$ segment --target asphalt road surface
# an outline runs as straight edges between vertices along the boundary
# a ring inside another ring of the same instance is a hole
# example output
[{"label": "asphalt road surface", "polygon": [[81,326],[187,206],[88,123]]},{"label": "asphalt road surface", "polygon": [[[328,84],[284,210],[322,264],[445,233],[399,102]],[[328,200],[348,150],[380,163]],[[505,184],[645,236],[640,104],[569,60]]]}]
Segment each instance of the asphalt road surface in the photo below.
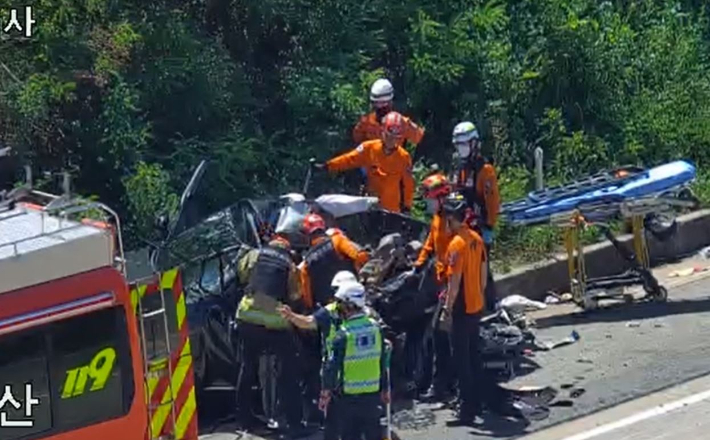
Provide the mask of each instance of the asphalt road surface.
[{"label": "asphalt road surface", "polygon": [[[541,367],[515,380],[509,385],[550,385],[560,390],[556,401],[565,406],[552,406],[549,419],[529,424],[487,415],[480,425],[472,428],[448,428],[445,423],[453,415],[450,411],[423,404],[396,412],[394,430],[402,440],[509,439],[518,438],[658,391],[710,373],[710,278],[702,274],[679,280],[684,284],[673,286],[673,279],[663,281],[669,288],[668,303],[611,304],[600,310],[587,314],[575,313],[573,305],[553,305],[547,310],[531,314],[536,320],[538,340],[554,341],[567,336],[575,329],[582,337],[577,343],[545,352],[537,352],[532,360]],[[661,423],[667,417],[705,418],[707,424],[710,402],[702,401],[682,415],[676,412],[657,417],[654,423]],[[229,426],[201,438],[213,440],[256,439],[261,437],[237,436]],[[679,435],[675,437],[597,437],[601,440],[683,438]],[[545,440],[556,440],[564,437],[545,437]]]},{"label": "asphalt road surface", "polygon": [[674,387],[658,392],[573,421],[540,431],[525,437],[520,440],[650,440],[703,439],[710,438],[710,376],[705,376]]}]

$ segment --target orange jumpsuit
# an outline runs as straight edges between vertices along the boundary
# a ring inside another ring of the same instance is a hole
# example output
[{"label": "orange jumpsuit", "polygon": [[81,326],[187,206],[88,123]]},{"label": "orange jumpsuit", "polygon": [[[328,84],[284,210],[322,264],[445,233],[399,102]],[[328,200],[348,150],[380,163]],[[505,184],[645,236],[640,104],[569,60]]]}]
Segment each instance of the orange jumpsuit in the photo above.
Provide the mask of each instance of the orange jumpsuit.
[{"label": "orange jumpsuit", "polygon": [[[377,139],[381,139],[381,133],[382,127],[380,122],[377,117],[375,111],[361,117],[353,130],[353,142],[358,145],[366,141]],[[413,144],[418,145],[422,140],[425,130],[416,124],[409,118],[403,116],[404,128],[404,138]]]},{"label": "orange jumpsuit", "polygon": [[430,254],[434,253],[436,260],[435,264],[437,279],[442,284],[446,278],[446,251],[454,235],[447,230],[445,221],[441,215],[438,213],[433,215],[429,233],[416,262],[414,266],[419,266],[425,263]]},{"label": "orange jumpsuit", "polygon": [[400,212],[402,203],[407,210],[412,208],[415,184],[412,172],[412,161],[410,155],[403,147],[399,146],[389,155],[385,154],[383,142],[377,139],[364,142],[355,149],[349,152],[329,160],[326,165],[329,172],[339,172],[361,167],[366,169],[369,193],[379,198],[380,206],[385,209],[394,212]]},{"label": "orange jumpsuit", "polygon": [[485,302],[482,286],[483,282],[482,275],[482,268],[487,258],[485,247],[481,236],[469,228],[465,226],[451,241],[446,252],[447,270],[447,276],[460,274],[462,278],[460,287],[461,291],[457,300],[458,302],[463,293],[464,314],[477,314],[483,309]]},{"label": "orange jumpsuit", "polygon": [[[482,219],[484,224],[491,229],[495,227],[500,210],[500,198],[499,191],[495,169],[493,165],[489,163],[480,163],[477,170],[465,169],[459,170],[456,174],[454,180],[454,185],[458,191],[460,189],[470,205],[477,210],[476,214],[483,217]],[[476,181],[473,183],[474,175]]]},{"label": "orange jumpsuit", "polygon": [[[356,271],[359,271],[365,263],[369,260],[369,256],[367,252],[360,249],[341,232],[330,229],[328,235],[316,238],[311,242],[311,248],[328,239],[332,240],[334,251],[341,257],[352,262]],[[314,295],[312,289],[311,275],[309,272],[308,259],[306,259],[299,265],[304,304],[309,308],[314,308]],[[330,275],[330,279],[326,279],[325,284],[330,285],[332,278]],[[314,276],[321,276],[324,274],[314,274]],[[337,264],[334,260],[333,263]]]}]

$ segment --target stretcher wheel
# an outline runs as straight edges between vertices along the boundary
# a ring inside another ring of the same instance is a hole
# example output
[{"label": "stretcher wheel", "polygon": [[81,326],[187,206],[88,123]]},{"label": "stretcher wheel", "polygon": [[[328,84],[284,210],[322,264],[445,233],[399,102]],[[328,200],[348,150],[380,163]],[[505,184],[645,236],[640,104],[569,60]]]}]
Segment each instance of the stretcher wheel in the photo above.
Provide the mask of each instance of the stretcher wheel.
[{"label": "stretcher wheel", "polygon": [[657,290],[656,291],[652,293],[652,300],[656,302],[666,302],[668,297],[668,293],[666,288],[663,286],[659,286]]}]

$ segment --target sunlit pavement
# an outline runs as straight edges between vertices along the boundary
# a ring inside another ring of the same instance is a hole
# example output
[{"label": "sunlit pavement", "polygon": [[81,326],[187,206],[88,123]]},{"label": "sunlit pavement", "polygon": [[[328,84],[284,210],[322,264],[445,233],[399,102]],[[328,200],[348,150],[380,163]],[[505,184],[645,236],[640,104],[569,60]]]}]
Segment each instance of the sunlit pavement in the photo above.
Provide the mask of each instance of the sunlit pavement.
[{"label": "sunlit pavement", "polygon": [[705,376],[675,387],[628,402],[586,417],[526,436],[522,440],[673,440],[677,439],[690,440],[710,438],[710,376]]},{"label": "sunlit pavement", "polygon": [[[575,329],[581,336],[580,342],[546,352],[539,352],[531,359],[542,367],[512,381],[512,385],[551,385],[561,392],[556,400],[573,406],[565,407],[552,406],[549,419],[530,424],[489,416],[478,426],[471,428],[448,428],[445,423],[451,416],[451,412],[428,405],[418,405],[416,410],[402,410],[395,416],[395,431],[401,439],[431,440],[487,439],[491,438],[506,439],[518,438],[534,432],[544,437],[528,437],[535,440],[588,440],[584,438],[564,438],[588,428],[572,427],[577,432],[558,434],[546,430],[562,428],[563,423],[658,391],[710,373],[710,285],[708,272],[677,278],[667,278],[672,269],[701,265],[710,266],[708,261],[687,260],[672,267],[656,269],[662,283],[669,287],[669,302],[664,304],[640,303],[625,305],[610,304],[607,308],[588,314],[574,313],[574,305],[551,306],[548,310],[532,314],[537,322],[536,334],[541,341],[553,341],[567,336]],[[606,440],[627,439],[691,439],[710,438],[710,434],[699,437],[691,431],[680,431],[674,436],[665,436],[670,430],[650,431],[656,437],[630,433],[637,428],[667,423],[688,425],[676,429],[708,429],[710,400],[703,400],[687,407],[661,415],[590,438]],[[201,438],[213,440],[256,439],[261,437],[239,437],[228,429],[218,429],[216,433]],[[621,409],[611,408],[606,424],[630,416]],[[637,409],[642,412],[654,405]],[[591,427],[603,423],[594,421]]]}]

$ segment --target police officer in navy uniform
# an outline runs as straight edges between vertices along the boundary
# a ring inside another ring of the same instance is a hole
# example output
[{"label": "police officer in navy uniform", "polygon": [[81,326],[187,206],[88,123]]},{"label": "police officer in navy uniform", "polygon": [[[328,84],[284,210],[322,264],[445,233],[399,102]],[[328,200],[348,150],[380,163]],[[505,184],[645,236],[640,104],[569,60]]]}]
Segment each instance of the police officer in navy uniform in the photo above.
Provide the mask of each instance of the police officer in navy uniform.
[{"label": "police officer in navy uniform", "polygon": [[[289,306],[285,305],[279,308],[280,315],[300,329],[307,330],[318,330],[321,338],[321,346],[324,366],[330,356],[333,341],[341,325],[341,320],[337,310],[337,302],[333,301],[323,307],[319,307],[312,315],[304,315],[293,312]],[[339,427],[340,419],[337,406],[337,401],[336,397],[331,397],[330,402],[325,412],[323,440],[340,440],[340,431]],[[341,271],[336,274],[331,283],[334,294],[342,284],[358,282],[353,272]]]},{"label": "police officer in navy uniform", "polygon": [[334,393],[339,395],[338,411],[342,416],[340,425],[342,440],[382,440],[382,428],[380,424],[381,403],[389,403],[391,399],[387,374],[387,344],[383,337],[379,324],[366,314],[365,290],[361,283],[347,283],[340,286],[335,295],[337,310],[343,321],[333,340],[330,356],[323,370],[323,383],[319,405],[322,409],[326,409]]}]

